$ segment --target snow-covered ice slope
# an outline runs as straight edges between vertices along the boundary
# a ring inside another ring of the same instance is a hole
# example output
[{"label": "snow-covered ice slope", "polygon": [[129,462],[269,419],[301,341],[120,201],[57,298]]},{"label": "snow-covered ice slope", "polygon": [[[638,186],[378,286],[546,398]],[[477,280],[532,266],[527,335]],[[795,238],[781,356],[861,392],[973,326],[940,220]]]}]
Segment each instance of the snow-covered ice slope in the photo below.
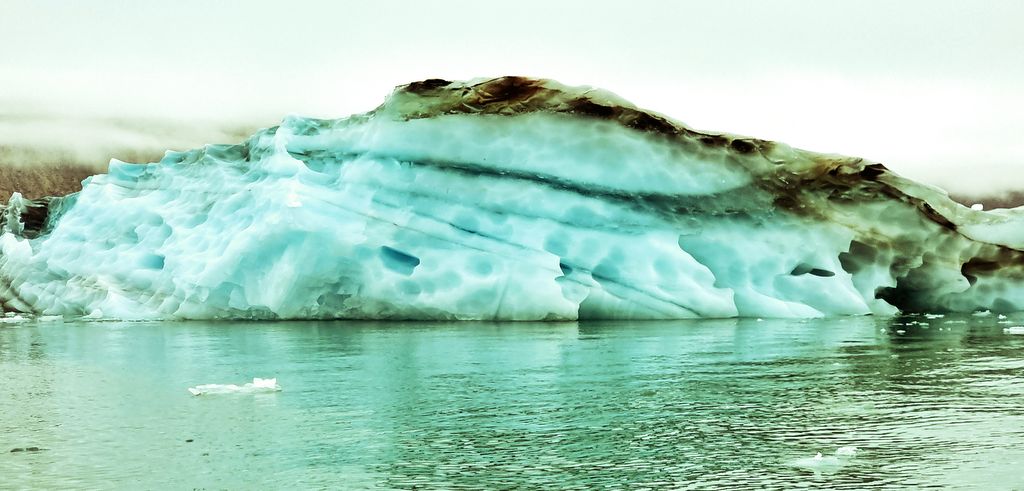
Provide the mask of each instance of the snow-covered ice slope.
[{"label": "snow-covered ice slope", "polygon": [[169,152],[160,162],[148,164],[111,163],[108,174],[88,178],[81,193],[36,203],[14,196],[3,215],[0,243],[0,298],[5,309],[42,314],[127,318],[330,318],[485,319],[668,318],[751,316],[803,317],[913,311],[1024,310],[1024,211],[981,212],[952,203],[942,191],[900,178],[881,165],[860,159],[807,152],[769,141],[696,131],[663,116],[639,109],[604,91],[563,86],[551,81],[508,77],[464,83],[429,80],[400,87],[373,112],[336,120],[291,118],[236,145],[212,145],[186,152]]}]

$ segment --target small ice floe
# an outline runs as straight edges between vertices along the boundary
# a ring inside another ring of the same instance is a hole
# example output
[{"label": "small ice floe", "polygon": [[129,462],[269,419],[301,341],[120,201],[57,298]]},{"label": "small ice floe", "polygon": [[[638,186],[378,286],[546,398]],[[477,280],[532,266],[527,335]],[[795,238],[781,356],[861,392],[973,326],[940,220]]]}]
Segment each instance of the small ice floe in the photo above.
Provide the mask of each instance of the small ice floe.
[{"label": "small ice floe", "polygon": [[855,456],[858,450],[858,448],[854,446],[845,446],[838,448],[835,452],[835,456],[848,457]]},{"label": "small ice floe", "polygon": [[991,315],[991,312],[987,310],[983,311],[975,312],[972,315],[976,317],[986,317]]},{"label": "small ice floe", "polygon": [[1024,326],[1011,326],[1003,329],[1004,334],[1020,335],[1024,335]]},{"label": "small ice floe", "polygon": [[996,317],[1001,320],[1006,319],[1007,319],[1007,316],[1002,314],[1000,314]]},{"label": "small ice floe", "polygon": [[842,446],[837,449],[833,455],[824,455],[818,451],[814,457],[798,459],[792,462],[792,466],[800,467],[812,470],[816,472],[824,472],[835,471],[847,463],[848,460],[856,455],[858,451],[857,447],[853,446]]},{"label": "small ice floe", "polygon": [[247,383],[241,386],[233,384],[205,384],[187,388],[191,394],[196,396],[210,394],[243,393],[254,393],[273,392],[280,391],[281,387],[277,383],[277,379],[273,378],[265,379],[256,377],[251,383]]},{"label": "small ice floe", "polygon": [[945,315],[943,314],[925,314],[925,318],[930,319],[939,319],[945,317]]},{"label": "small ice floe", "polygon": [[975,211],[983,211],[984,209],[984,204],[980,203],[974,203],[976,204],[972,204],[970,208]]},{"label": "small ice floe", "polygon": [[841,460],[835,456],[824,456],[822,453],[818,452],[814,457],[797,459],[792,464],[793,466],[808,469],[817,472],[838,470],[843,464]]},{"label": "small ice floe", "polygon": [[12,324],[25,322],[33,320],[29,317],[22,316],[17,314],[12,316],[6,316],[0,319],[0,323],[8,324]]}]

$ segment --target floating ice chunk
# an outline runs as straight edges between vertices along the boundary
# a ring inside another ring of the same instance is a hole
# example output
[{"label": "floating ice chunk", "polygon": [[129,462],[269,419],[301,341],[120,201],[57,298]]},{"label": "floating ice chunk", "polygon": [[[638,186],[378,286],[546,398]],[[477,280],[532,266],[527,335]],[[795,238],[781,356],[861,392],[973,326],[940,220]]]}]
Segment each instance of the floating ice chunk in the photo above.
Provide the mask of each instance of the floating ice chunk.
[{"label": "floating ice chunk", "polygon": [[241,386],[233,384],[204,384],[188,388],[188,391],[193,395],[197,396],[207,394],[246,393],[275,392],[281,390],[276,378],[263,379],[256,377],[251,383],[247,383]]},{"label": "floating ice chunk", "polygon": [[983,311],[975,312],[972,315],[976,317],[987,317],[991,315],[991,312],[987,310]]},{"label": "floating ice chunk", "polygon": [[925,317],[928,319],[937,319],[945,317],[943,314],[925,314]]},{"label": "floating ice chunk", "polygon": [[1007,316],[1002,314],[1000,314],[996,317],[1001,320],[1003,319],[1007,319]]},{"label": "floating ice chunk", "polygon": [[1020,335],[1024,335],[1024,326],[1011,326],[1003,329],[1004,334]]},{"label": "floating ice chunk", "polygon": [[191,394],[196,396],[206,394],[221,393],[238,392],[243,388],[233,384],[203,384],[195,387],[191,387],[187,389]]},{"label": "floating ice chunk", "polygon": [[976,203],[972,205],[971,204],[971,209],[975,211],[983,211],[984,209],[984,205],[980,203]]},{"label": "floating ice chunk", "polygon": [[277,380],[275,376],[275,378],[266,379],[258,378],[254,378],[252,384],[253,388],[280,390],[280,388],[277,384]]},{"label": "floating ice chunk", "polygon": [[792,462],[792,466],[808,469],[817,472],[826,472],[838,470],[843,464],[841,460],[835,456],[825,456],[819,452],[814,457],[798,459]]},{"label": "floating ice chunk", "polygon": [[7,316],[9,317],[0,318],[0,323],[6,323],[4,324],[13,323],[19,323],[26,322],[32,319],[28,317],[24,317],[20,315]]},{"label": "floating ice chunk", "polygon": [[854,446],[841,446],[831,455],[827,456],[818,451],[814,457],[798,459],[792,462],[793,466],[812,470],[815,472],[830,472],[835,471],[847,463],[847,459],[856,455],[859,449]]},{"label": "floating ice chunk", "polygon": [[839,448],[835,452],[835,456],[841,456],[845,457],[854,456],[858,452],[858,448],[854,446],[844,446]]}]

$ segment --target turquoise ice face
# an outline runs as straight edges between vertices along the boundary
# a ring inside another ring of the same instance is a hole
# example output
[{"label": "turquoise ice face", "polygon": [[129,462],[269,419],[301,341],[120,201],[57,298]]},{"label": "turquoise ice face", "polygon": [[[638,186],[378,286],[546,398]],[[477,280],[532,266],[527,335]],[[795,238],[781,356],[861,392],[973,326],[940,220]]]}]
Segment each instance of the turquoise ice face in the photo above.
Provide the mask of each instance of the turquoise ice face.
[{"label": "turquoise ice face", "polygon": [[958,206],[938,190],[900,178],[878,164],[860,159],[817,154],[762,140],[699,132],[599,91],[538,80],[508,77],[467,83],[427,81],[400,87],[375,111],[338,120],[289,118],[237,145],[212,145],[185,152],[170,152],[157,164],[111,163],[109,173],[88,178],[80,194],[42,207],[16,197],[5,210],[0,244],[0,297],[7,309],[42,314],[124,318],[574,319],[578,318],[811,317],[908,311],[1024,310],[1024,233],[1018,211],[982,212]]}]

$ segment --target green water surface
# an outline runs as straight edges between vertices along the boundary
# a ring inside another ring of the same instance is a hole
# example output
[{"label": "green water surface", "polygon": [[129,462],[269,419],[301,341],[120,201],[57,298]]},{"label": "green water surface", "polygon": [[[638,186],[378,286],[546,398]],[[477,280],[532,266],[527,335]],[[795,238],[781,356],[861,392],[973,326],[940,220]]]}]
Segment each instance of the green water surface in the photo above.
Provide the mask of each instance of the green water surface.
[{"label": "green water surface", "polygon": [[[1024,489],[1024,336],[1004,329],[1024,324],[1024,318],[991,316],[855,318],[806,321],[758,320],[568,323],[368,323],[343,322],[203,323],[28,322],[0,324],[0,488],[93,489],[532,489],[941,488]],[[192,396],[186,388],[207,383],[241,384],[255,377],[277,377],[281,392]],[[834,455],[840,447],[857,447],[853,455]]]}]

